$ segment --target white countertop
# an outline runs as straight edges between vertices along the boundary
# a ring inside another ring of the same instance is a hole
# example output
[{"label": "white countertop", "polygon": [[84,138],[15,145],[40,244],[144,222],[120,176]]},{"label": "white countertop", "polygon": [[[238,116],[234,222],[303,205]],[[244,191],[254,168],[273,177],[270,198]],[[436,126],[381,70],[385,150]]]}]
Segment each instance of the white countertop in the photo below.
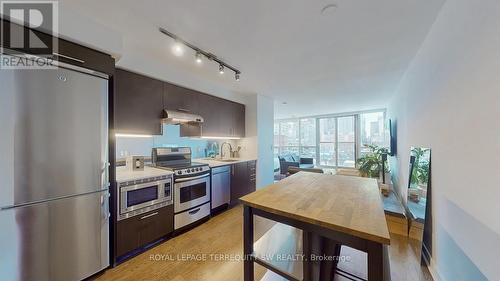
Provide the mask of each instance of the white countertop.
[{"label": "white countertop", "polygon": [[172,171],[171,171],[145,166],[143,171],[134,171],[130,170],[123,166],[124,167],[117,167],[116,170],[116,180],[117,182],[121,182],[141,179],[161,176],[174,174],[173,173]]},{"label": "white countertop", "polygon": [[195,162],[208,164],[211,168],[217,167],[230,165],[245,162],[251,161],[255,161],[258,159],[246,158],[227,158],[235,161],[228,162],[220,161],[219,162],[217,158],[211,159],[201,158],[197,158],[199,159],[194,159],[191,161]]}]

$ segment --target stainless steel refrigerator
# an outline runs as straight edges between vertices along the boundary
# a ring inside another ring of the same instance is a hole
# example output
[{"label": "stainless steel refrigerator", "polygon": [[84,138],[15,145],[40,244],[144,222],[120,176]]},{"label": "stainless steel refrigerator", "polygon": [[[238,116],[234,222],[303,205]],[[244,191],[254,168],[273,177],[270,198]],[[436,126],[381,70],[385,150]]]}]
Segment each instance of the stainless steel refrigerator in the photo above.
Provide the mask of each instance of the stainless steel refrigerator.
[{"label": "stainless steel refrigerator", "polygon": [[108,149],[108,79],[105,75],[67,65],[53,70],[10,70],[0,69],[0,249],[0,280],[65,280],[81,280],[109,266]]}]

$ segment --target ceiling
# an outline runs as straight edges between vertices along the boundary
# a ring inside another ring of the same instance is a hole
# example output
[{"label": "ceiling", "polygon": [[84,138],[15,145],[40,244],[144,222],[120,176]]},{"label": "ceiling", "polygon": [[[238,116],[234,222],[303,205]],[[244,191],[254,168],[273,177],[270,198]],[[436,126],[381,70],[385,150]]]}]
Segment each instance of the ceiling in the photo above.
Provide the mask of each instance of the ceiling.
[{"label": "ceiling", "polygon": [[[123,55],[118,64],[130,68],[148,69],[145,65],[161,65],[165,70],[151,75],[191,87],[187,81],[200,80],[241,95],[256,93],[272,97],[275,101],[275,118],[281,118],[384,108],[395,91],[405,71],[421,45],[445,0],[379,0],[375,1],[357,0],[255,0],[251,1],[228,0],[194,1],[150,0],[143,1],[127,0],[101,1],[97,0],[61,0],[60,5],[74,10],[120,33],[123,39]],[[227,71],[223,76],[218,73],[216,63],[205,61],[201,66],[194,64],[194,54],[188,51],[181,57],[174,56],[171,51],[172,40],[157,31],[160,26],[207,51],[211,52],[242,71],[241,81],[235,82],[233,72]],[[333,2],[338,7],[321,12],[323,7]],[[191,80],[174,81],[181,76],[192,76]],[[180,73],[175,77],[166,77],[169,73]]]}]

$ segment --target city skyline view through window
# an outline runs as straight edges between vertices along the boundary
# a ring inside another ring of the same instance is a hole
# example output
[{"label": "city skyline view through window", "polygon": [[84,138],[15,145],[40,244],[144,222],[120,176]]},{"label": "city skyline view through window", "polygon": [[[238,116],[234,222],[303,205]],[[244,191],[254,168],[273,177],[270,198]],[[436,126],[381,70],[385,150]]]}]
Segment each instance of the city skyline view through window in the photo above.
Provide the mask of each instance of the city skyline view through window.
[{"label": "city skyline view through window", "polygon": [[[289,153],[305,158],[313,158],[314,166],[331,167],[341,167],[354,168],[356,165],[356,159],[368,151],[365,145],[372,144],[384,147],[388,146],[389,137],[385,119],[385,111],[381,110],[351,114],[314,117],[309,117],[281,120],[276,120],[274,124],[274,148],[275,160],[278,155]],[[279,164],[275,162],[275,166]]]}]

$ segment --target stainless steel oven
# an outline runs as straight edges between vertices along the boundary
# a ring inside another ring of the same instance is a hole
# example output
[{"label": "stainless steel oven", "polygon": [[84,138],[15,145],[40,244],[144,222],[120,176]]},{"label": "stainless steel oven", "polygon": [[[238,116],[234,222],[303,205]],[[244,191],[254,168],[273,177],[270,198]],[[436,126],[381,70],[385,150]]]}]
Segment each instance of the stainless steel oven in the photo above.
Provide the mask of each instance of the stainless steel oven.
[{"label": "stainless steel oven", "polygon": [[119,191],[118,210],[119,210],[118,219],[119,220],[138,215],[167,205],[172,204],[173,193],[172,190],[172,176],[169,175],[165,176],[155,177],[132,181],[119,183],[118,186]]},{"label": "stainless steel oven", "polygon": [[189,177],[182,177],[180,178],[176,177],[174,187],[175,187],[174,206],[175,214],[192,208],[198,206],[202,204],[210,201],[210,172],[209,170],[205,173],[200,175]]},{"label": "stainless steel oven", "polygon": [[152,149],[152,162],[155,167],[169,170],[174,173],[174,229],[177,230],[194,224],[194,223],[210,216],[210,202],[211,176],[210,168],[207,164],[191,162],[191,149],[188,147],[175,147],[171,148],[161,147]]}]

